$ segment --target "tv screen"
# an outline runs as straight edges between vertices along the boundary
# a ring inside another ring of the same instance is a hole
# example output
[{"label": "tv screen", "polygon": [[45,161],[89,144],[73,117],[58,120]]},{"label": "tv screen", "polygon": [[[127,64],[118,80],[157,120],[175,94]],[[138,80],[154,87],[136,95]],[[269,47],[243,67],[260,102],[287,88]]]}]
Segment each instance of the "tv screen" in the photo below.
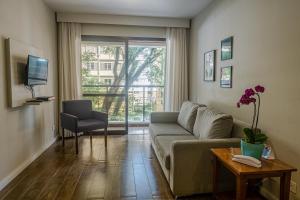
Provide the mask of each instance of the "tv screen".
[{"label": "tv screen", "polygon": [[46,59],[30,55],[28,56],[27,67],[27,76],[26,85],[32,86],[35,85],[44,85],[47,83],[48,69],[48,60]]}]

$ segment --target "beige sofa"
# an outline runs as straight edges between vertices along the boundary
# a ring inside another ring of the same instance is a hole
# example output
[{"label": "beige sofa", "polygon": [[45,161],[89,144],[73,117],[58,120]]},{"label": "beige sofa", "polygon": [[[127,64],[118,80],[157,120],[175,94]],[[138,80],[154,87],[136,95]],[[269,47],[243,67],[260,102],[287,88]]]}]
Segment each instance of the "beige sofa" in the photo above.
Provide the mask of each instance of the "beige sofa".
[{"label": "beige sofa", "polygon": [[[212,155],[209,149],[220,147],[239,147],[243,128],[248,124],[232,120],[232,116],[220,113],[210,108],[190,102],[184,102],[180,112],[157,112],[151,113],[151,121],[149,128],[152,146],[159,161],[166,178],[172,191],[175,196],[185,196],[200,193],[207,193],[212,192]],[[222,172],[220,184],[222,188],[231,187],[228,181],[228,176],[232,176],[227,172]]]}]

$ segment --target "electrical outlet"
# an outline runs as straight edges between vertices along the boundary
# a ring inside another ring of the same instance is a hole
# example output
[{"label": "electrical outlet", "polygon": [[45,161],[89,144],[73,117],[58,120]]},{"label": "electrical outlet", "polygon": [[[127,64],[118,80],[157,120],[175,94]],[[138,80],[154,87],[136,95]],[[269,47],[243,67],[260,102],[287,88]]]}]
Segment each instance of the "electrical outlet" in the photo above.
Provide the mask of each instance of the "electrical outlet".
[{"label": "electrical outlet", "polygon": [[290,187],[290,191],[295,194],[297,193],[297,186],[296,182],[292,181],[291,180]]}]

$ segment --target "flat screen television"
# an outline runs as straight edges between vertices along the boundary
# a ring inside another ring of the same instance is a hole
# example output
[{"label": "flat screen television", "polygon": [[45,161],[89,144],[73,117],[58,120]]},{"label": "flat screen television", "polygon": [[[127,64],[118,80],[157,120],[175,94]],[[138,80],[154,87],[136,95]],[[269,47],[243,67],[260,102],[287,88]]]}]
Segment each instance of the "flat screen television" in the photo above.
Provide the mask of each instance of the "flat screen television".
[{"label": "flat screen television", "polygon": [[48,72],[48,60],[43,58],[34,56],[32,55],[28,55],[27,65],[26,70],[25,85],[31,86],[38,85],[45,85],[47,84]]}]

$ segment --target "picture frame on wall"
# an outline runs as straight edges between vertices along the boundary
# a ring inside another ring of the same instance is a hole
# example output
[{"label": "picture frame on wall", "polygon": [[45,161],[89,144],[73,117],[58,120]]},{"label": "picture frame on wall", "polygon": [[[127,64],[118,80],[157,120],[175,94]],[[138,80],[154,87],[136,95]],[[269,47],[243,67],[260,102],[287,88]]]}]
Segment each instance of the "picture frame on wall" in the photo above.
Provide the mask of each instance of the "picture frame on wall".
[{"label": "picture frame on wall", "polygon": [[215,75],[216,59],[216,50],[211,50],[213,51],[209,51],[205,53],[204,54],[204,81],[215,81]]},{"label": "picture frame on wall", "polygon": [[220,87],[223,88],[232,88],[232,66],[225,66],[227,67],[222,67],[221,70],[220,83]]},{"label": "picture frame on wall", "polygon": [[227,60],[229,60],[233,58],[233,36],[232,36],[230,37],[229,37],[221,41],[221,59],[222,61]]}]

